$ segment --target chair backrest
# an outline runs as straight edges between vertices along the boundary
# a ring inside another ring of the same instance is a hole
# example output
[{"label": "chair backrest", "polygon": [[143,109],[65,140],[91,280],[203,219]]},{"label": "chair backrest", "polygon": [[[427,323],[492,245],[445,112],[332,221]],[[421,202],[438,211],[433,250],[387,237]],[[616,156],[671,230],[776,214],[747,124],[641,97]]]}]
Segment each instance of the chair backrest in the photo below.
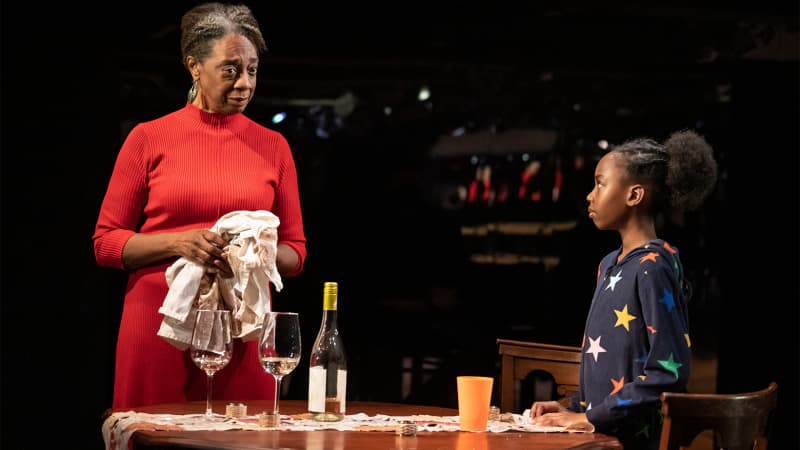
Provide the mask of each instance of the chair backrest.
[{"label": "chair backrest", "polygon": [[531,405],[520,405],[519,391],[521,383],[530,372],[539,371],[546,372],[552,376],[555,383],[556,391],[561,400],[568,401],[579,388],[581,353],[581,347],[556,345],[533,342],[502,339],[497,339],[501,361],[501,412],[520,412]]},{"label": "chair backrest", "polygon": [[706,430],[713,430],[715,447],[727,450],[763,450],[767,448],[769,429],[772,415],[777,403],[777,384],[773,382],[764,389],[752,392],[728,394],[698,394],[665,392],[661,394],[663,421],[659,450],[678,450],[684,447],[688,447],[699,433]]}]

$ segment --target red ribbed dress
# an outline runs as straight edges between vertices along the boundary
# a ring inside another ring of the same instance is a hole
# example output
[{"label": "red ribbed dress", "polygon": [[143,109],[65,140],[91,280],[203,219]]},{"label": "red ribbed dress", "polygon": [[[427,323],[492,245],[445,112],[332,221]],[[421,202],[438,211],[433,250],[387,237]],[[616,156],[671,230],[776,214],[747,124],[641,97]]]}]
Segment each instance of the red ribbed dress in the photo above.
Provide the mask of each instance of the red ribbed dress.
[{"label": "red ribbed dress", "polygon": [[[306,255],[305,239],[298,191],[296,170],[289,145],[283,136],[258,124],[241,114],[223,115],[207,113],[188,103],[184,108],[157,119],[139,124],[131,130],[119,152],[100,211],[93,238],[96,261],[102,266],[123,269],[122,250],[127,240],[136,232],[151,233],[175,231],[193,228],[210,228],[225,213],[236,210],[269,210],[279,218],[278,242],[289,245],[297,251],[300,262],[294,272],[283,276],[293,276],[301,271]],[[113,407],[122,409],[161,403],[205,399],[205,373],[193,364],[186,351],[182,352],[156,335],[163,317],[157,312],[167,293],[165,270],[175,259],[131,272],[127,284],[116,350]],[[274,398],[274,380],[259,364],[256,341],[242,343],[237,340],[231,363],[214,375],[213,398],[234,401]]]}]

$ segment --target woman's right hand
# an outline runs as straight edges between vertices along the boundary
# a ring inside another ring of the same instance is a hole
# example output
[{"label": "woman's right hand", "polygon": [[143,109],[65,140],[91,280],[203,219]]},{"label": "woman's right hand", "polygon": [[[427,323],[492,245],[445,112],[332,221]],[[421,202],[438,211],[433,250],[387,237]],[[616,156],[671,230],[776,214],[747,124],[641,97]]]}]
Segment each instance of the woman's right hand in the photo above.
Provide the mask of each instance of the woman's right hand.
[{"label": "woman's right hand", "polygon": [[193,229],[175,232],[147,234],[143,233],[135,234],[126,242],[123,252],[123,260],[126,268],[133,270],[176,256],[181,257],[207,268],[209,272],[219,273],[222,277],[229,277],[233,276],[232,270],[227,261],[227,256],[224,251],[227,243],[220,235],[207,229]]},{"label": "woman's right hand", "polygon": [[228,243],[218,234],[206,229],[193,229],[180,232],[177,232],[173,244],[173,248],[178,255],[207,268],[209,272],[218,272],[224,277],[228,277],[232,276],[232,271],[227,261],[227,255],[224,254],[224,249]]}]

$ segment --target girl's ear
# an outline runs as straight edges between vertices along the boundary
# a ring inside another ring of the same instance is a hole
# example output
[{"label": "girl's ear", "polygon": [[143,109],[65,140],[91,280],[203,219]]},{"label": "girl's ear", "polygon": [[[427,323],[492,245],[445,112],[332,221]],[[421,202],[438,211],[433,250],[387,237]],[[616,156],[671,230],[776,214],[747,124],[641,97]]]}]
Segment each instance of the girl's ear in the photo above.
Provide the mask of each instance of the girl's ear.
[{"label": "girl's ear", "polygon": [[635,206],[641,204],[644,200],[646,192],[645,188],[640,184],[634,184],[629,187],[626,202],[627,206]]}]

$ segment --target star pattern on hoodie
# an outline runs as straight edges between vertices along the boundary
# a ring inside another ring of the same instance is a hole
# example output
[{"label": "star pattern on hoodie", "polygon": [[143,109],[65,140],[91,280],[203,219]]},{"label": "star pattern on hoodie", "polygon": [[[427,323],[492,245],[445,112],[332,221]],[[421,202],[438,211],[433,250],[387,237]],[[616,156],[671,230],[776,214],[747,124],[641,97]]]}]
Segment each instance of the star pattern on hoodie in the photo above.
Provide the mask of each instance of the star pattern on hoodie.
[{"label": "star pattern on hoodie", "polygon": [[675,361],[672,353],[670,353],[667,360],[658,360],[658,363],[667,370],[671,372],[677,378],[679,377],[678,372],[678,368],[684,364]]},{"label": "star pattern on hoodie", "polygon": [[620,281],[622,277],[621,276],[622,271],[620,268],[620,270],[616,275],[612,275],[609,279],[609,285],[605,288],[607,289],[611,289],[611,291],[614,291],[614,288],[616,284]]},{"label": "star pattern on hoodie", "polygon": [[625,326],[626,331],[630,331],[629,324],[631,321],[636,319],[637,317],[632,315],[628,313],[628,305],[624,305],[623,310],[613,310],[617,317],[617,320],[614,326]]},{"label": "star pattern on hoodie", "polygon": [[659,255],[655,252],[650,252],[640,258],[638,262],[643,263],[646,261],[651,261],[656,264],[656,260]]},{"label": "star pattern on hoodie", "polygon": [[611,378],[610,380],[612,384],[613,388],[610,393],[609,395],[613,395],[620,391],[625,384],[624,380],[624,376],[618,380]]},{"label": "star pattern on hoodie", "polygon": [[675,307],[675,303],[674,298],[671,292],[665,288],[663,290],[663,297],[658,301],[667,307],[667,311],[671,312]]},{"label": "star pattern on hoodie", "polygon": [[[588,405],[596,405],[591,415],[601,421],[627,420],[619,415],[636,420],[632,415],[643,414],[644,421],[649,421],[659,392],[680,389],[685,386],[688,374],[683,367],[691,356],[687,320],[686,300],[682,293],[683,273],[677,249],[655,239],[620,258],[621,248],[607,253],[598,267],[596,285],[581,345],[582,351],[593,357],[582,357],[580,402],[582,411],[589,411]],[[636,434],[639,440],[652,440],[656,429],[643,427],[644,423],[638,422],[623,432],[630,437]],[[625,328],[625,334],[616,328]]]},{"label": "star pattern on hoodie", "polygon": [[594,358],[595,362],[597,362],[599,353],[603,353],[608,351],[600,345],[600,341],[603,336],[599,336],[596,340],[590,337],[589,338],[590,343],[589,348],[586,352],[588,354],[592,354]]}]

